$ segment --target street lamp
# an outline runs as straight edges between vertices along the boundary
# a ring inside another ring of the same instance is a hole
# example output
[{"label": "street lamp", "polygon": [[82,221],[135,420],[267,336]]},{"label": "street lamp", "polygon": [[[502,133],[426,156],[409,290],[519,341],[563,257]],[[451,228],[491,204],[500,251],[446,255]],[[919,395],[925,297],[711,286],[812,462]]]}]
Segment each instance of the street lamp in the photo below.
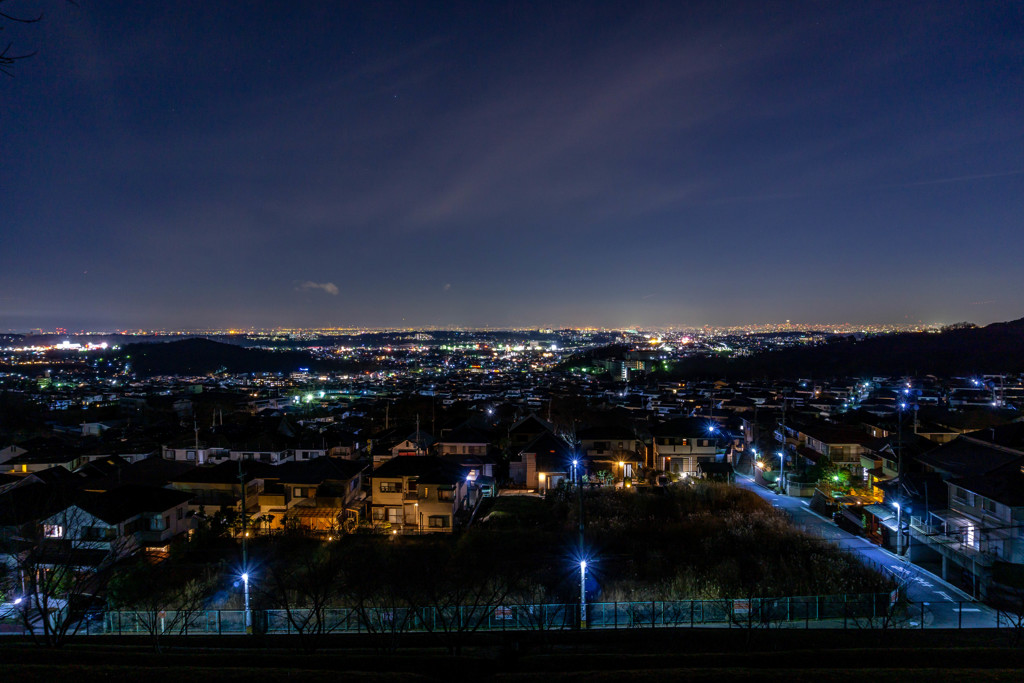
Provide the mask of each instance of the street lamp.
[{"label": "street lamp", "polygon": [[578,486],[578,475],[577,473],[578,459],[572,459],[573,473],[573,480]]},{"label": "street lamp", "polygon": [[588,562],[584,559],[579,562],[580,572],[580,629],[587,629],[586,593],[585,590],[587,563]]},{"label": "street lamp", "polygon": [[897,501],[894,503],[897,513],[897,555],[902,556],[902,523],[901,506]]},{"label": "street lamp", "polygon": [[250,605],[249,582],[249,576],[247,572],[243,572],[241,575],[244,589],[244,612],[245,610],[244,622],[246,633],[251,633],[251,618]]},{"label": "street lamp", "polygon": [[779,482],[780,488],[784,494],[785,493],[784,482],[784,477],[785,455],[784,451],[780,451],[776,453],[780,460],[780,471]]}]

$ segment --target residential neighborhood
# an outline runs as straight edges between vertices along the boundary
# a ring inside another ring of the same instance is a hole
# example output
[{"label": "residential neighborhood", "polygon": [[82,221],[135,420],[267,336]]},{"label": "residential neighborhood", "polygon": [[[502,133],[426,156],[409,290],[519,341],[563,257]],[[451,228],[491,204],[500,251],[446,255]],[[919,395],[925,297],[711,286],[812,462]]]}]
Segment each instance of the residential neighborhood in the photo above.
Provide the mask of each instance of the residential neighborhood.
[{"label": "residential neighborhood", "polygon": [[[29,590],[30,578],[63,562],[91,579],[96,599],[104,600],[104,581],[140,559],[159,565],[185,552],[230,566],[247,545],[299,537],[325,545],[361,535],[383,542],[484,533],[514,500],[563,500],[605,492],[644,497],[711,484],[747,484],[766,499],[782,495],[823,520],[925,570],[976,600],[1008,609],[1021,602],[1024,440],[1018,408],[1024,396],[1021,377],[853,377],[841,380],[672,380],[634,368],[623,377],[561,366],[540,347],[525,372],[515,351],[499,378],[481,375],[471,363],[442,375],[396,374],[378,379],[295,376],[120,377],[124,387],[100,396],[88,385],[56,387],[7,376],[8,396],[27,405],[44,405],[47,419],[25,418],[0,447],[0,546],[11,595]],[[965,401],[981,387],[988,401]],[[475,344],[464,351],[475,359],[480,352]],[[220,594],[233,605],[235,591]]]}]

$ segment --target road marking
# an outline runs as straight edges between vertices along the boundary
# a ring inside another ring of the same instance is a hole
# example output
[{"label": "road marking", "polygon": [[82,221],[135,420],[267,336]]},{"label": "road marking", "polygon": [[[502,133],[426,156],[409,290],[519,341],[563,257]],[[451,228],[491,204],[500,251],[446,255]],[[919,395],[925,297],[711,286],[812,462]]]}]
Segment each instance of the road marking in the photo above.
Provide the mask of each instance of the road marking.
[{"label": "road marking", "polygon": [[976,608],[953,608],[953,610],[951,611],[958,612],[981,612],[981,610]]},{"label": "road marking", "polygon": [[933,591],[944,598],[948,601],[953,602],[955,602],[949,595],[942,591]]}]

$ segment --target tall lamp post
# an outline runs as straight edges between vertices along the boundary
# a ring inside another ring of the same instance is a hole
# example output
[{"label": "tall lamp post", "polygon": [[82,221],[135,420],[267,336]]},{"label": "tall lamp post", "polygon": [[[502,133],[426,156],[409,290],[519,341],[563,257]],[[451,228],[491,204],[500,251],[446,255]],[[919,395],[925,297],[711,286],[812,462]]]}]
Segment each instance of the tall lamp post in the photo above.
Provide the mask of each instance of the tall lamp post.
[{"label": "tall lamp post", "polygon": [[251,633],[252,624],[251,623],[250,600],[249,583],[249,576],[247,572],[244,572],[241,576],[244,589],[244,613],[245,611],[244,622],[246,633]]},{"label": "tall lamp post", "polygon": [[239,470],[238,479],[240,483],[241,503],[242,535],[242,573],[241,577],[244,585],[244,596],[245,614],[244,618],[245,626],[245,631],[247,634],[252,632],[252,628],[249,595],[249,582],[247,548],[247,539],[248,535],[247,524],[246,485],[245,475],[242,468],[243,461],[239,458]]},{"label": "tall lamp post", "polygon": [[587,611],[585,585],[586,579],[587,561],[584,559],[579,562],[580,572],[580,629],[587,629]]},{"label": "tall lamp post", "polygon": [[784,481],[785,477],[784,471],[785,463],[785,452],[780,450],[777,454],[780,459],[780,471],[779,482],[780,490],[785,493]]}]

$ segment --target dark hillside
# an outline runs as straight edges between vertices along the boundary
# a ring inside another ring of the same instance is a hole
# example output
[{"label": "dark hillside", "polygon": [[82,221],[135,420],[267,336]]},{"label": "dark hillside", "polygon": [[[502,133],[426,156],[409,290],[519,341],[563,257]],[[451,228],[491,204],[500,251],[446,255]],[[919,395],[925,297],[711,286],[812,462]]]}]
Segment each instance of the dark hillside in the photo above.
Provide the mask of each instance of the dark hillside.
[{"label": "dark hillside", "polygon": [[163,375],[202,375],[220,372],[236,373],[275,372],[290,373],[306,367],[312,370],[344,370],[348,366],[342,361],[327,361],[314,359],[307,351],[270,351],[258,349],[249,349],[205,339],[195,338],[164,343],[131,344],[123,347],[121,354],[130,362],[132,371],[142,376]]},{"label": "dark hillside", "polygon": [[850,338],[840,339],[821,346],[791,348],[739,358],[697,358],[685,360],[673,368],[672,375],[679,377],[722,377],[731,378],[812,376],[817,377],[880,375],[908,375],[931,374],[950,376],[1002,372],[1014,373],[1024,371],[1024,319],[977,328],[955,329],[939,333],[911,333],[872,337],[858,341]]}]

